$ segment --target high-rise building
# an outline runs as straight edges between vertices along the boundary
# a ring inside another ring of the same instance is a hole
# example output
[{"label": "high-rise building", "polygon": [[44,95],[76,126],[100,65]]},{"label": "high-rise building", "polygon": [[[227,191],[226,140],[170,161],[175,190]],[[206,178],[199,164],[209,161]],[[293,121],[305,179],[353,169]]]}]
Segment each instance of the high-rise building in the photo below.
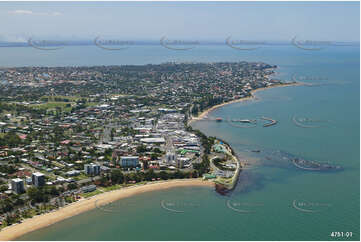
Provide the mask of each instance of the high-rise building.
[{"label": "high-rise building", "polygon": [[33,185],[37,186],[35,187],[40,187],[45,185],[45,175],[39,172],[37,172],[32,174],[32,181]]},{"label": "high-rise building", "polygon": [[20,194],[24,192],[25,192],[24,186],[24,182],[23,180],[19,178],[16,178],[11,180],[11,187],[14,192],[18,194]]},{"label": "high-rise building", "polygon": [[120,165],[123,167],[136,167],[139,163],[139,157],[137,156],[122,156],[120,160]]},{"label": "high-rise building", "polygon": [[176,161],[176,164],[177,168],[181,168],[180,169],[184,167],[184,160],[180,158],[179,157]]},{"label": "high-rise building", "polygon": [[93,175],[95,176],[100,174],[100,165],[92,163],[88,164],[85,164],[84,167],[84,172],[89,175]]},{"label": "high-rise building", "polygon": [[176,158],[175,153],[171,152],[168,152],[166,155],[166,163],[171,164],[175,161]]}]

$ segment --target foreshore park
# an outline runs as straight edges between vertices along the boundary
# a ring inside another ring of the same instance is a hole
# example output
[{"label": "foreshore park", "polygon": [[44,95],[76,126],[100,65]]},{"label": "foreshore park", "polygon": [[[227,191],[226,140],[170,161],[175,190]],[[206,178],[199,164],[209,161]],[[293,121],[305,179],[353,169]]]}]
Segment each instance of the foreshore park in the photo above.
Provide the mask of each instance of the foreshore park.
[{"label": "foreshore park", "polygon": [[[195,120],[206,119],[217,122],[224,121],[219,117],[212,119],[207,116],[209,111],[222,105],[250,98],[254,90],[285,85],[296,85],[272,78],[276,66],[258,62],[245,62],[223,63],[167,63],[156,65],[97,66],[91,67],[34,67],[0,68],[0,193],[1,229],[43,213],[51,212],[94,196],[104,195],[108,192],[146,184],[163,184],[165,180],[196,178],[214,182],[217,191],[223,195],[235,187],[240,173],[245,163],[237,157],[230,145],[216,137],[208,137],[198,130],[194,130],[189,123]],[[270,117],[262,117],[265,128],[274,125],[278,122]],[[254,124],[255,120],[241,118],[228,121],[235,124],[245,123]],[[308,161],[302,161],[305,166]]]}]

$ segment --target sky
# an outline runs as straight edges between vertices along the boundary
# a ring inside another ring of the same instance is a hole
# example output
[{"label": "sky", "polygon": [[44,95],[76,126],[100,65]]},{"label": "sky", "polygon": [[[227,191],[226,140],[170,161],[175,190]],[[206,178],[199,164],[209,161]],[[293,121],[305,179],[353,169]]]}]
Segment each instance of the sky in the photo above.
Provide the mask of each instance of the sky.
[{"label": "sky", "polygon": [[295,37],[309,40],[332,41],[359,41],[360,33],[360,7],[359,2],[131,2],[0,2],[0,41],[25,41],[29,38],[66,39],[78,40],[83,39],[93,39],[98,36],[113,37],[131,40],[158,40],[164,36],[170,39],[205,40],[223,40],[230,36],[237,39],[248,40],[286,41]]}]

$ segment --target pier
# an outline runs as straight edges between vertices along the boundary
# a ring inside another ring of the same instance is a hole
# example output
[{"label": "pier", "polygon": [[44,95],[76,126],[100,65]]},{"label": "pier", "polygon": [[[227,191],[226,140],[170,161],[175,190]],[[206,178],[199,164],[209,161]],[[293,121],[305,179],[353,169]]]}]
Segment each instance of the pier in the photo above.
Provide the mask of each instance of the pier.
[{"label": "pier", "polygon": [[[225,121],[233,126],[243,128],[249,128],[256,127],[257,125],[257,119],[229,119]],[[267,127],[272,126],[278,123],[278,121],[267,117],[262,116],[260,119],[265,120],[270,122],[263,124],[263,127]],[[219,117],[213,118],[215,117],[209,117],[207,116],[201,119],[197,119],[197,121],[211,121],[222,122],[223,120],[223,119]],[[250,124],[250,126],[239,126],[234,123],[246,124]]]},{"label": "pier", "polygon": [[270,123],[267,123],[263,125],[263,127],[267,127],[277,124],[277,121],[267,117],[262,116],[261,119],[268,121],[270,121]]},{"label": "pier", "polygon": [[245,119],[242,119],[238,120],[230,120],[233,122],[248,123],[255,123],[258,121],[256,120]]}]

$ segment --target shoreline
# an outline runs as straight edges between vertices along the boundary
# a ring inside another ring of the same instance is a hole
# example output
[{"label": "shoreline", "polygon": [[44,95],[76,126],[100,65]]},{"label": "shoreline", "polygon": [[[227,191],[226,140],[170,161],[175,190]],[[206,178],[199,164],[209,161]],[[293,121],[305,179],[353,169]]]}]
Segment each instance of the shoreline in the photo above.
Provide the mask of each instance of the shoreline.
[{"label": "shoreline", "polygon": [[188,124],[189,126],[192,122],[201,120],[205,118],[209,113],[223,106],[231,104],[245,101],[250,100],[256,99],[256,97],[252,94],[254,94],[259,91],[262,91],[268,89],[279,87],[295,86],[299,86],[303,85],[303,83],[295,82],[296,83],[292,83],[278,84],[267,87],[258,88],[251,91],[250,92],[251,96],[245,97],[244,97],[220,104],[213,106],[205,110],[200,114],[196,117],[192,117],[188,122]]},{"label": "shoreline", "polygon": [[96,208],[100,205],[105,205],[124,198],[147,192],[169,189],[169,188],[191,186],[200,186],[213,187],[215,183],[208,181],[204,181],[198,177],[193,179],[184,179],[170,180],[133,186],[103,193],[72,203],[55,211],[35,216],[33,218],[25,219],[21,224],[15,224],[5,228],[0,231],[0,240],[3,241],[13,240],[28,233],[39,229],[44,228],[63,220]]},{"label": "shoreline", "polygon": [[[44,228],[73,216],[95,209],[99,206],[105,205],[122,199],[128,197],[143,193],[177,187],[194,186],[200,186],[213,187],[214,183],[210,181],[204,181],[200,178],[196,178],[194,179],[179,179],[163,181],[152,182],[142,185],[136,185],[107,192],[102,193],[88,198],[82,199],[76,202],[67,205],[54,211],[39,215],[26,219],[19,224],[15,224],[4,228],[0,231],[0,241],[12,240],[39,229]],[[296,86],[303,84],[296,82],[292,83],[278,84],[267,87],[258,88],[250,91],[251,96],[244,97],[220,104],[211,107],[205,110],[197,117],[192,117],[187,123],[189,126],[192,122],[204,119],[209,113],[216,109],[229,104],[256,99],[254,93],[264,90],[277,87]]]}]

